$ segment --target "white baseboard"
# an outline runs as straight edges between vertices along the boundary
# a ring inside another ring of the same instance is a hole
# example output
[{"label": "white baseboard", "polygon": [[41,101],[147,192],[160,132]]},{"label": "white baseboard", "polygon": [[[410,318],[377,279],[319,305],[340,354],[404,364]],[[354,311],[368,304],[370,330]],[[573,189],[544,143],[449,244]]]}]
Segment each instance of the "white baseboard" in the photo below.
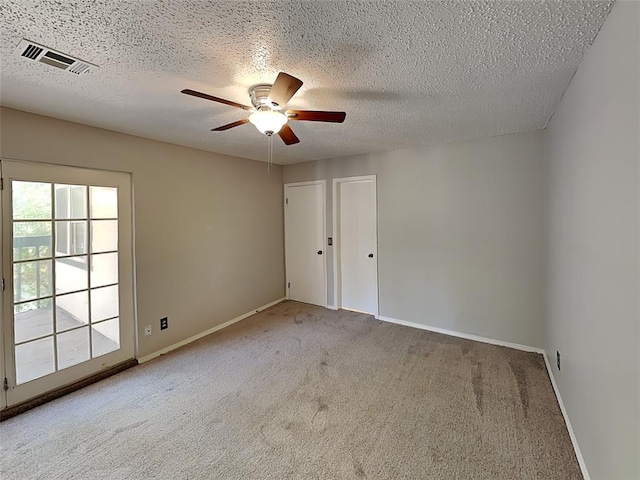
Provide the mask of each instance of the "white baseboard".
[{"label": "white baseboard", "polygon": [[481,342],[515,349],[534,353],[545,354],[544,349],[525,345],[518,344],[500,340],[474,335],[426,325],[397,319],[380,315],[376,318],[383,321],[411,327],[443,334],[467,339]]},{"label": "white baseboard", "polygon": [[556,383],[553,372],[546,353],[543,354],[548,373],[559,405],[566,424],[573,447],[582,473],[584,480],[590,480],[590,478],[585,461],[582,455],[574,432],[572,427],[564,404],[559,390]]},{"label": "white baseboard", "polygon": [[339,310],[337,309],[339,308],[334,305],[327,305],[326,308],[332,310]]},{"label": "white baseboard", "polygon": [[241,315],[221,324],[211,328],[194,336],[188,338],[177,343],[145,356],[138,359],[138,363],[144,363],[159,356],[167,353],[197,340],[227,327],[251,316],[279,303],[287,299],[283,297],[274,301],[259,307],[256,309]]},{"label": "white baseboard", "polygon": [[559,391],[545,350],[539,348],[473,335],[425,325],[384,316],[378,316],[379,320],[406,326],[462,338],[520,350],[542,354],[550,380],[567,428],[584,480],[590,480],[585,461],[582,455],[574,432],[561,396]]}]

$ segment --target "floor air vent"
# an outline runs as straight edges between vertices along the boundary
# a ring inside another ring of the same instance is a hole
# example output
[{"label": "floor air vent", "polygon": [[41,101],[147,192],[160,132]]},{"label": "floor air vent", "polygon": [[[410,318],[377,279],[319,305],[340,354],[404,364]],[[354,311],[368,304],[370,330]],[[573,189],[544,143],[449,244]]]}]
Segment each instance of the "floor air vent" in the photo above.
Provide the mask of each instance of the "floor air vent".
[{"label": "floor air vent", "polygon": [[66,71],[76,75],[82,75],[98,68],[97,65],[78,59],[28,40],[23,39],[18,46],[15,53],[20,56],[31,60],[40,62]]}]

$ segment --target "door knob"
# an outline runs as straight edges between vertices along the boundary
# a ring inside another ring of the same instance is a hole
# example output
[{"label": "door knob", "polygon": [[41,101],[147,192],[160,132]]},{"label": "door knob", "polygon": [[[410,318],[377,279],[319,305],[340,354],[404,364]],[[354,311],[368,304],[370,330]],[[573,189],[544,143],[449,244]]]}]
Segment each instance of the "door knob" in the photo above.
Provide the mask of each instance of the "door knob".
[{"label": "door knob", "polygon": [[368,256],[369,258],[373,258],[374,257],[373,253],[370,253]]},{"label": "door knob", "polygon": [[318,250],[317,254],[320,255],[322,255],[323,251],[322,253],[322,250]]}]

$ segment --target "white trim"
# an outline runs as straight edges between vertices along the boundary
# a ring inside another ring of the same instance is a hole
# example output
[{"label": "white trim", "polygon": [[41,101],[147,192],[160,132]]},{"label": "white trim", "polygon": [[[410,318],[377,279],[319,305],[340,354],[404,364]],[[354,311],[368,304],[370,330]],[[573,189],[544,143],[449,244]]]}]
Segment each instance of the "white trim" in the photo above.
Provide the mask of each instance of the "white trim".
[{"label": "white trim", "polygon": [[578,442],[573,429],[559,390],[556,383],[551,366],[545,351],[543,354],[547,370],[561,411],[577,458],[584,480],[590,480],[590,476],[588,472],[587,467],[579,447]]},{"label": "white trim", "polygon": [[545,354],[545,350],[540,348],[494,339],[450,330],[402,320],[381,315],[376,318],[382,321],[388,322],[438,333],[458,337],[489,344],[501,346],[534,353]]},{"label": "white trim", "polygon": [[333,249],[332,252],[333,274],[333,288],[334,292],[333,301],[336,310],[340,308],[341,301],[338,296],[339,294],[339,288],[338,281],[339,277],[338,272],[338,256],[339,252],[337,220],[337,179],[333,178],[332,181],[332,245]]},{"label": "white trim", "polygon": [[134,358],[139,355],[140,347],[140,340],[138,328],[138,298],[137,293],[138,291],[137,286],[136,247],[136,219],[135,214],[136,210],[135,205],[135,198],[133,173],[131,173],[131,190],[130,194],[131,208],[131,222],[132,260],[133,270],[132,274],[133,290],[133,311],[134,333]]},{"label": "white trim", "polygon": [[275,305],[287,299],[285,296],[274,301],[259,307],[256,309],[241,315],[221,324],[211,328],[205,331],[181,341],[138,359],[138,363],[144,363],[153,359],[197,340],[234,324],[251,316]]},{"label": "white trim", "polygon": [[376,267],[376,312],[368,312],[365,314],[372,314],[377,320],[380,312],[379,302],[380,296],[379,285],[378,242],[378,214],[377,191],[377,175],[369,175],[348,177],[332,178],[332,214],[333,256],[333,268],[334,302],[337,310],[342,308],[342,302],[340,284],[339,260],[340,252],[340,235],[338,229],[338,183],[373,181],[374,186],[376,225],[375,251]]},{"label": "white trim", "polygon": [[325,184],[326,186],[326,180],[322,179],[318,180],[314,180],[310,181],[298,182],[285,183],[284,186],[295,187],[312,185],[319,184]]},{"label": "white trim", "polygon": [[332,310],[339,310],[337,309],[339,308],[334,305],[327,305],[326,308]]},{"label": "white trim", "polygon": [[369,175],[356,176],[346,177],[341,177],[333,178],[334,183],[339,182],[362,182],[372,180],[376,180],[377,176],[376,174],[373,174]]},{"label": "white trim", "polygon": [[285,243],[285,299],[289,301],[290,297],[289,280],[286,261],[287,255],[286,245],[287,227],[287,189],[293,187],[297,187],[315,185],[322,185],[322,222],[323,236],[321,244],[324,255],[323,261],[324,289],[324,304],[318,306],[328,308],[327,266],[327,258],[328,256],[326,242],[327,242],[326,221],[326,180],[322,179],[316,180],[300,182],[284,183],[283,188],[284,229]]},{"label": "white trim", "polygon": [[[5,364],[5,355],[4,351],[7,333],[6,332],[4,316],[4,293],[0,290],[0,376],[3,378],[7,378],[7,374]],[[4,244],[3,230],[4,226],[3,213],[3,199],[4,195],[0,191],[0,259],[4,259],[6,246]],[[7,395],[7,391],[0,391],[0,409],[4,409],[7,405],[6,401]],[[4,182],[3,173],[3,161],[0,157],[0,181]],[[5,273],[3,268],[0,268],[0,275],[3,279]]]}]

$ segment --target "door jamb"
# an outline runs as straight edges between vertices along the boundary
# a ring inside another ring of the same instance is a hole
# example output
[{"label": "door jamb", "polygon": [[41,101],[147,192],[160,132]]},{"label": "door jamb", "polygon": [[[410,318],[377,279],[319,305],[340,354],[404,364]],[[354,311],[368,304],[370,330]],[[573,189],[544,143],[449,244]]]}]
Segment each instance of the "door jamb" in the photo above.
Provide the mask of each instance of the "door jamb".
[{"label": "door jamb", "polygon": [[341,283],[340,270],[341,266],[340,255],[340,234],[338,226],[339,204],[339,193],[338,188],[340,183],[345,183],[372,180],[374,185],[374,196],[376,216],[376,290],[376,310],[373,315],[377,320],[379,317],[379,304],[380,300],[379,283],[378,242],[378,220],[377,197],[377,175],[370,175],[347,177],[333,178],[332,193],[332,207],[333,254],[333,271],[334,303],[336,309],[342,309]]},{"label": "door jamb", "polygon": [[[7,392],[4,388],[4,380],[7,376],[5,356],[5,323],[4,300],[5,292],[0,290],[0,410],[6,408],[7,404]],[[0,263],[4,263],[4,250],[5,248],[3,234],[4,223],[3,214],[3,199],[4,195],[2,191],[0,191],[0,259],[3,259]],[[0,178],[3,184],[3,162],[0,157]],[[5,275],[4,266],[0,271],[0,276],[4,282]],[[2,185],[2,190],[4,189],[4,185]]]},{"label": "door jamb", "polygon": [[322,241],[323,249],[325,252],[323,264],[323,268],[324,302],[324,308],[328,307],[327,265],[327,257],[325,244],[326,240],[326,180],[322,179],[323,180],[317,180],[298,182],[285,183],[283,187],[284,230],[285,248],[284,256],[285,262],[285,297],[288,301],[290,298],[290,290],[288,287],[288,281],[289,279],[286,261],[287,255],[286,235],[287,229],[287,217],[286,213],[287,203],[287,188],[314,185],[318,184],[322,186]]}]

